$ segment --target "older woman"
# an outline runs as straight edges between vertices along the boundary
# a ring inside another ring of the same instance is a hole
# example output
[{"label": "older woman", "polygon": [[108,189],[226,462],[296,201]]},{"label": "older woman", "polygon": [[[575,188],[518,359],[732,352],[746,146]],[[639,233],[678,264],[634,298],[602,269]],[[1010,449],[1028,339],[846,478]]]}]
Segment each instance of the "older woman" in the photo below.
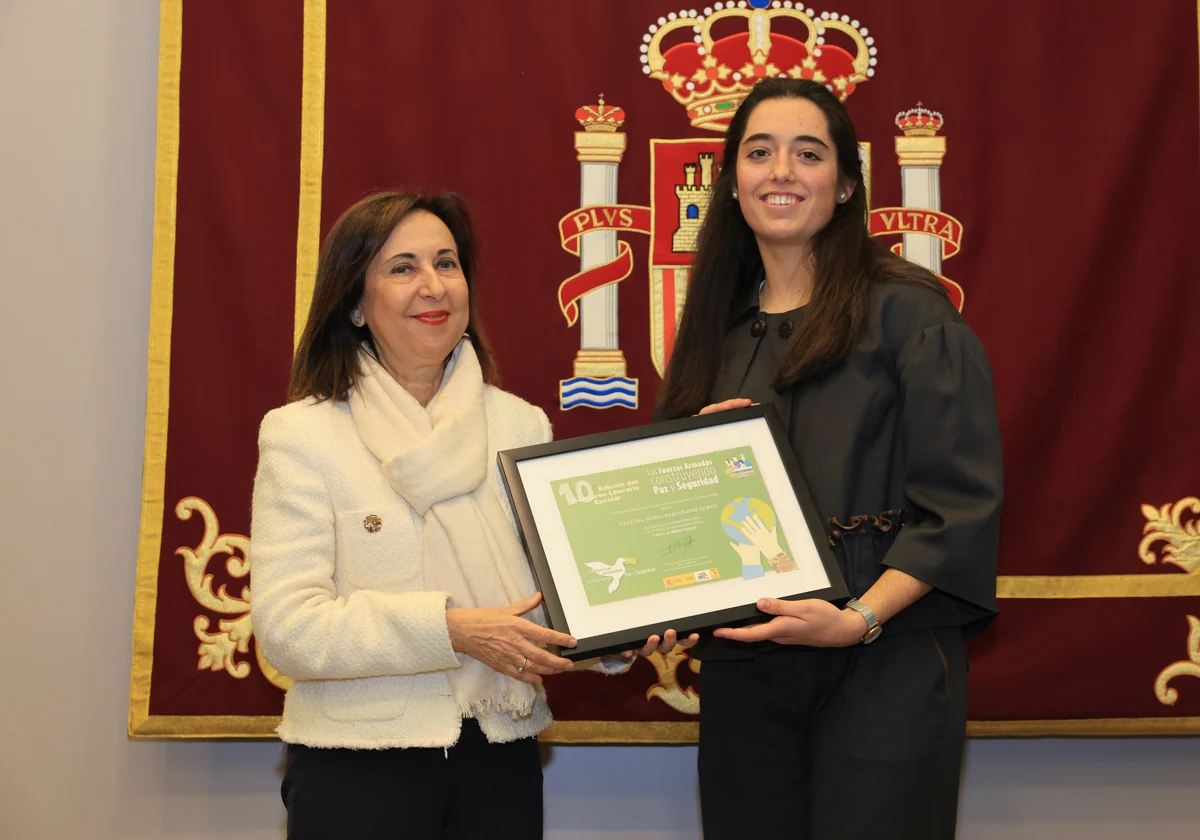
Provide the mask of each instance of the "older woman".
[{"label": "older woman", "polygon": [[262,424],[253,505],[253,618],[258,642],[274,666],[295,681],[287,695],[279,736],[289,745],[282,794],[288,809],[288,837],[534,838],[542,836],[541,765],[536,736],[551,722],[541,678],[573,668],[544,645],[573,646],[576,640],[542,626],[540,601],[495,469],[496,450],[546,442],[552,433],[543,411],[496,387],[496,366],[478,322],[471,290],[477,266],[472,226],[458,198],[391,192],[369,196],[348,210],[336,223],[322,246],[312,307],[292,370],[288,405],[268,413]]}]

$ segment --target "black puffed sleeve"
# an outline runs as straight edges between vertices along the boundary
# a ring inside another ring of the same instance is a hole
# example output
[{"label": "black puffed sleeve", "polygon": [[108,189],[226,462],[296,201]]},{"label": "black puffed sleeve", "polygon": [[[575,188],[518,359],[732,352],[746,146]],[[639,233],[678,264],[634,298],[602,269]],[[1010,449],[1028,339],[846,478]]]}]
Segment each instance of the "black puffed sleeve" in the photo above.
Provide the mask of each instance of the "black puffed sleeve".
[{"label": "black puffed sleeve", "polygon": [[960,321],[949,320],[923,328],[901,348],[896,358],[899,381],[905,472],[904,490],[912,514],[883,559],[884,565],[903,571],[955,599],[969,612],[985,620],[995,615],[998,535],[1003,493],[1001,449],[992,378],[984,349],[970,328]]}]

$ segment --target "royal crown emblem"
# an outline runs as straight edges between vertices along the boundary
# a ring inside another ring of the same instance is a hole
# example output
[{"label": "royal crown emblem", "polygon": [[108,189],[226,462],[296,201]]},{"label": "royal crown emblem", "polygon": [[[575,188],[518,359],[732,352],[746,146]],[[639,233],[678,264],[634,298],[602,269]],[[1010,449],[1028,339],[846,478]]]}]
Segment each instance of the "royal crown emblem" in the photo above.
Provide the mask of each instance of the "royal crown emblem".
[{"label": "royal crown emblem", "polygon": [[[824,84],[844,102],[858,84],[873,76],[877,50],[868,30],[848,15],[816,11],[791,2],[751,3],[716,3],[699,13],[692,9],[668,14],[650,26],[641,46],[643,73],[661,81],[665,90],[685,108],[693,126],[723,133],[738,106],[756,82],[765,77],[807,78]],[[847,36],[847,48],[826,41],[833,31]],[[677,33],[692,39],[680,41],[672,37]]]},{"label": "royal crown emblem", "polygon": [[586,131],[597,132],[615,132],[622,126],[625,120],[625,113],[623,109],[605,105],[604,94],[600,93],[598,105],[584,106],[576,110],[575,117]]},{"label": "royal crown emblem", "polygon": [[902,130],[906,136],[912,137],[923,136],[935,136],[939,130],[943,127],[944,121],[940,113],[923,108],[919,102],[917,107],[897,114],[895,120],[896,126]]}]

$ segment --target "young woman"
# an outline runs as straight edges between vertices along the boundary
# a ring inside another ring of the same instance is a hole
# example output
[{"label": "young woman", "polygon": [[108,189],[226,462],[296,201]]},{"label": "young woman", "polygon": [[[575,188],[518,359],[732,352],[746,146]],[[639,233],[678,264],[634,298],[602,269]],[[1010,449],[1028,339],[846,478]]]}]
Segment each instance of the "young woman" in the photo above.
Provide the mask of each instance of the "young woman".
[{"label": "young woman", "polygon": [[870,236],[856,133],[843,106],[822,84],[772,78],[758,83],[736,112],[727,133],[722,166],[700,238],[679,333],[660,396],[660,415],[676,417],[763,402],[778,410],[853,597],[847,604],[765,599],[758,606],[771,620],[750,627],[717,629],[694,649],[703,663],[699,766],[703,818],[706,840],[752,837],[864,840],[954,837],[966,717],[966,636],[983,630],[995,616],[995,575],[1002,488],[1000,445],[990,372],[984,350],[931,273],[891,253]]}]

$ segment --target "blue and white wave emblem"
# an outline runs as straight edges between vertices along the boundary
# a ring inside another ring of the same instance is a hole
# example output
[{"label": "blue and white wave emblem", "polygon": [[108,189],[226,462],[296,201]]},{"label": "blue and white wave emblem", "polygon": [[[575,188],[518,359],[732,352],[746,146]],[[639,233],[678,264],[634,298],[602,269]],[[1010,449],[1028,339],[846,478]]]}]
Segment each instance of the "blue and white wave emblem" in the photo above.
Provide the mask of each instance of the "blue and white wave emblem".
[{"label": "blue and white wave emblem", "polygon": [[617,407],[636,409],[638,398],[638,380],[624,377],[577,377],[560,381],[560,403],[562,410],[583,407],[602,409]]}]

